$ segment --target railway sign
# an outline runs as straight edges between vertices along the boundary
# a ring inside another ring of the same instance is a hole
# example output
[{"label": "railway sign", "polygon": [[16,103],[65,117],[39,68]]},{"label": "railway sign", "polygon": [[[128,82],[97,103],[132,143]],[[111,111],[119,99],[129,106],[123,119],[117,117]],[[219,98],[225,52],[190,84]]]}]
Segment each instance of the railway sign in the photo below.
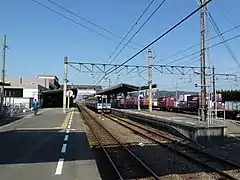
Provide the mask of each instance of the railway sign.
[{"label": "railway sign", "polygon": [[68,97],[72,97],[73,95],[73,91],[72,90],[68,90],[66,93],[67,98]]}]

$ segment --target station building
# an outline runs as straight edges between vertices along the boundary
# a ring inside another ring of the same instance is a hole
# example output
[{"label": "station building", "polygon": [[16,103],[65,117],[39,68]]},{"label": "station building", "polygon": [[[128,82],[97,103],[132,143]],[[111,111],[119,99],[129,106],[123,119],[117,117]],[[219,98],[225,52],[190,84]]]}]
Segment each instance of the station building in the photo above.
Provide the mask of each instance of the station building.
[{"label": "station building", "polygon": [[31,106],[31,105],[34,99],[40,100],[40,92],[46,90],[56,89],[60,88],[59,80],[56,76],[48,75],[39,75],[38,77],[34,78],[25,78],[21,77],[17,78],[6,78],[6,83],[7,81],[10,85],[11,86],[4,87],[4,103],[6,106],[14,104],[20,106],[27,109],[32,107]]}]

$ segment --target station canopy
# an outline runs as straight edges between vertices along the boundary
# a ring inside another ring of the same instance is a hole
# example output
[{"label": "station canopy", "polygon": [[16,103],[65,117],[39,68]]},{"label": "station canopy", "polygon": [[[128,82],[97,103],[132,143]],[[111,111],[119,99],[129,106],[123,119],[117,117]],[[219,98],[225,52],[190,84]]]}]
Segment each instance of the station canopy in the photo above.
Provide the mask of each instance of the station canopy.
[{"label": "station canopy", "polygon": [[[99,95],[108,95],[115,94],[124,93],[136,91],[140,90],[144,90],[149,89],[149,86],[136,86],[123,83],[119,84],[115,86],[107,88],[103,90],[96,94]],[[156,88],[157,86],[158,85],[154,84],[153,83],[152,88]]]}]

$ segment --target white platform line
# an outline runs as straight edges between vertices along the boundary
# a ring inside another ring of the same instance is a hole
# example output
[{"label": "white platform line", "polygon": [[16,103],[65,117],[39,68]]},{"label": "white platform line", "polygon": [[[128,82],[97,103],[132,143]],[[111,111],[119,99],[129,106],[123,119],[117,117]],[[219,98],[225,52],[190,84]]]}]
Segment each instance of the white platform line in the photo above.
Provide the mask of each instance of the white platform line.
[{"label": "white platform line", "polygon": [[240,140],[240,138],[237,137],[230,133],[228,135],[237,139],[238,140]]},{"label": "white platform line", "polygon": [[64,141],[68,141],[69,135],[65,135]]},{"label": "white platform line", "polygon": [[56,168],[55,175],[61,175],[62,174],[62,170],[64,162],[64,159],[59,159],[58,163]]},{"label": "white platform line", "polygon": [[63,144],[62,148],[61,153],[65,153],[66,152],[67,144]]}]

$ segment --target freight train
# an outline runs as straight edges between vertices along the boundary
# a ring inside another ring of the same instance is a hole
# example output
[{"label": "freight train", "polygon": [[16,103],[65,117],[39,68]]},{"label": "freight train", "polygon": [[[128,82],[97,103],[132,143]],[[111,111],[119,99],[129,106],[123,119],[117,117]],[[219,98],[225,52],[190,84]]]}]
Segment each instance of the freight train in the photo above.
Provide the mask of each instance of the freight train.
[{"label": "freight train", "polygon": [[[165,96],[155,99],[154,98],[152,103],[153,109],[158,110],[173,112],[182,113],[192,114],[197,115],[201,102],[201,96],[197,94],[193,94],[195,95],[185,95],[182,97],[177,101],[175,97],[171,96]],[[216,98],[216,105],[217,109],[220,109],[225,110],[225,114],[226,118],[232,119],[236,119],[239,117],[240,111],[240,102],[239,105],[239,110],[228,109],[223,105],[225,105],[222,101],[222,95],[217,93]],[[129,98],[125,98],[127,99],[122,98],[118,99],[116,104],[112,107],[121,108],[130,108],[128,109],[137,108],[138,106],[138,98],[136,97],[133,97]],[[147,97],[143,97],[141,98],[140,99],[140,105],[141,109],[145,109],[149,107],[148,106],[149,101]],[[223,116],[223,110],[222,112],[218,111],[218,116]],[[211,100],[209,105],[213,108],[213,101],[212,103]],[[207,103],[209,97],[207,97]]]},{"label": "freight train", "polygon": [[85,99],[85,105],[89,108],[97,112],[110,112],[111,110],[111,103],[109,103],[109,100],[106,95],[96,95],[93,97],[89,97]]}]

